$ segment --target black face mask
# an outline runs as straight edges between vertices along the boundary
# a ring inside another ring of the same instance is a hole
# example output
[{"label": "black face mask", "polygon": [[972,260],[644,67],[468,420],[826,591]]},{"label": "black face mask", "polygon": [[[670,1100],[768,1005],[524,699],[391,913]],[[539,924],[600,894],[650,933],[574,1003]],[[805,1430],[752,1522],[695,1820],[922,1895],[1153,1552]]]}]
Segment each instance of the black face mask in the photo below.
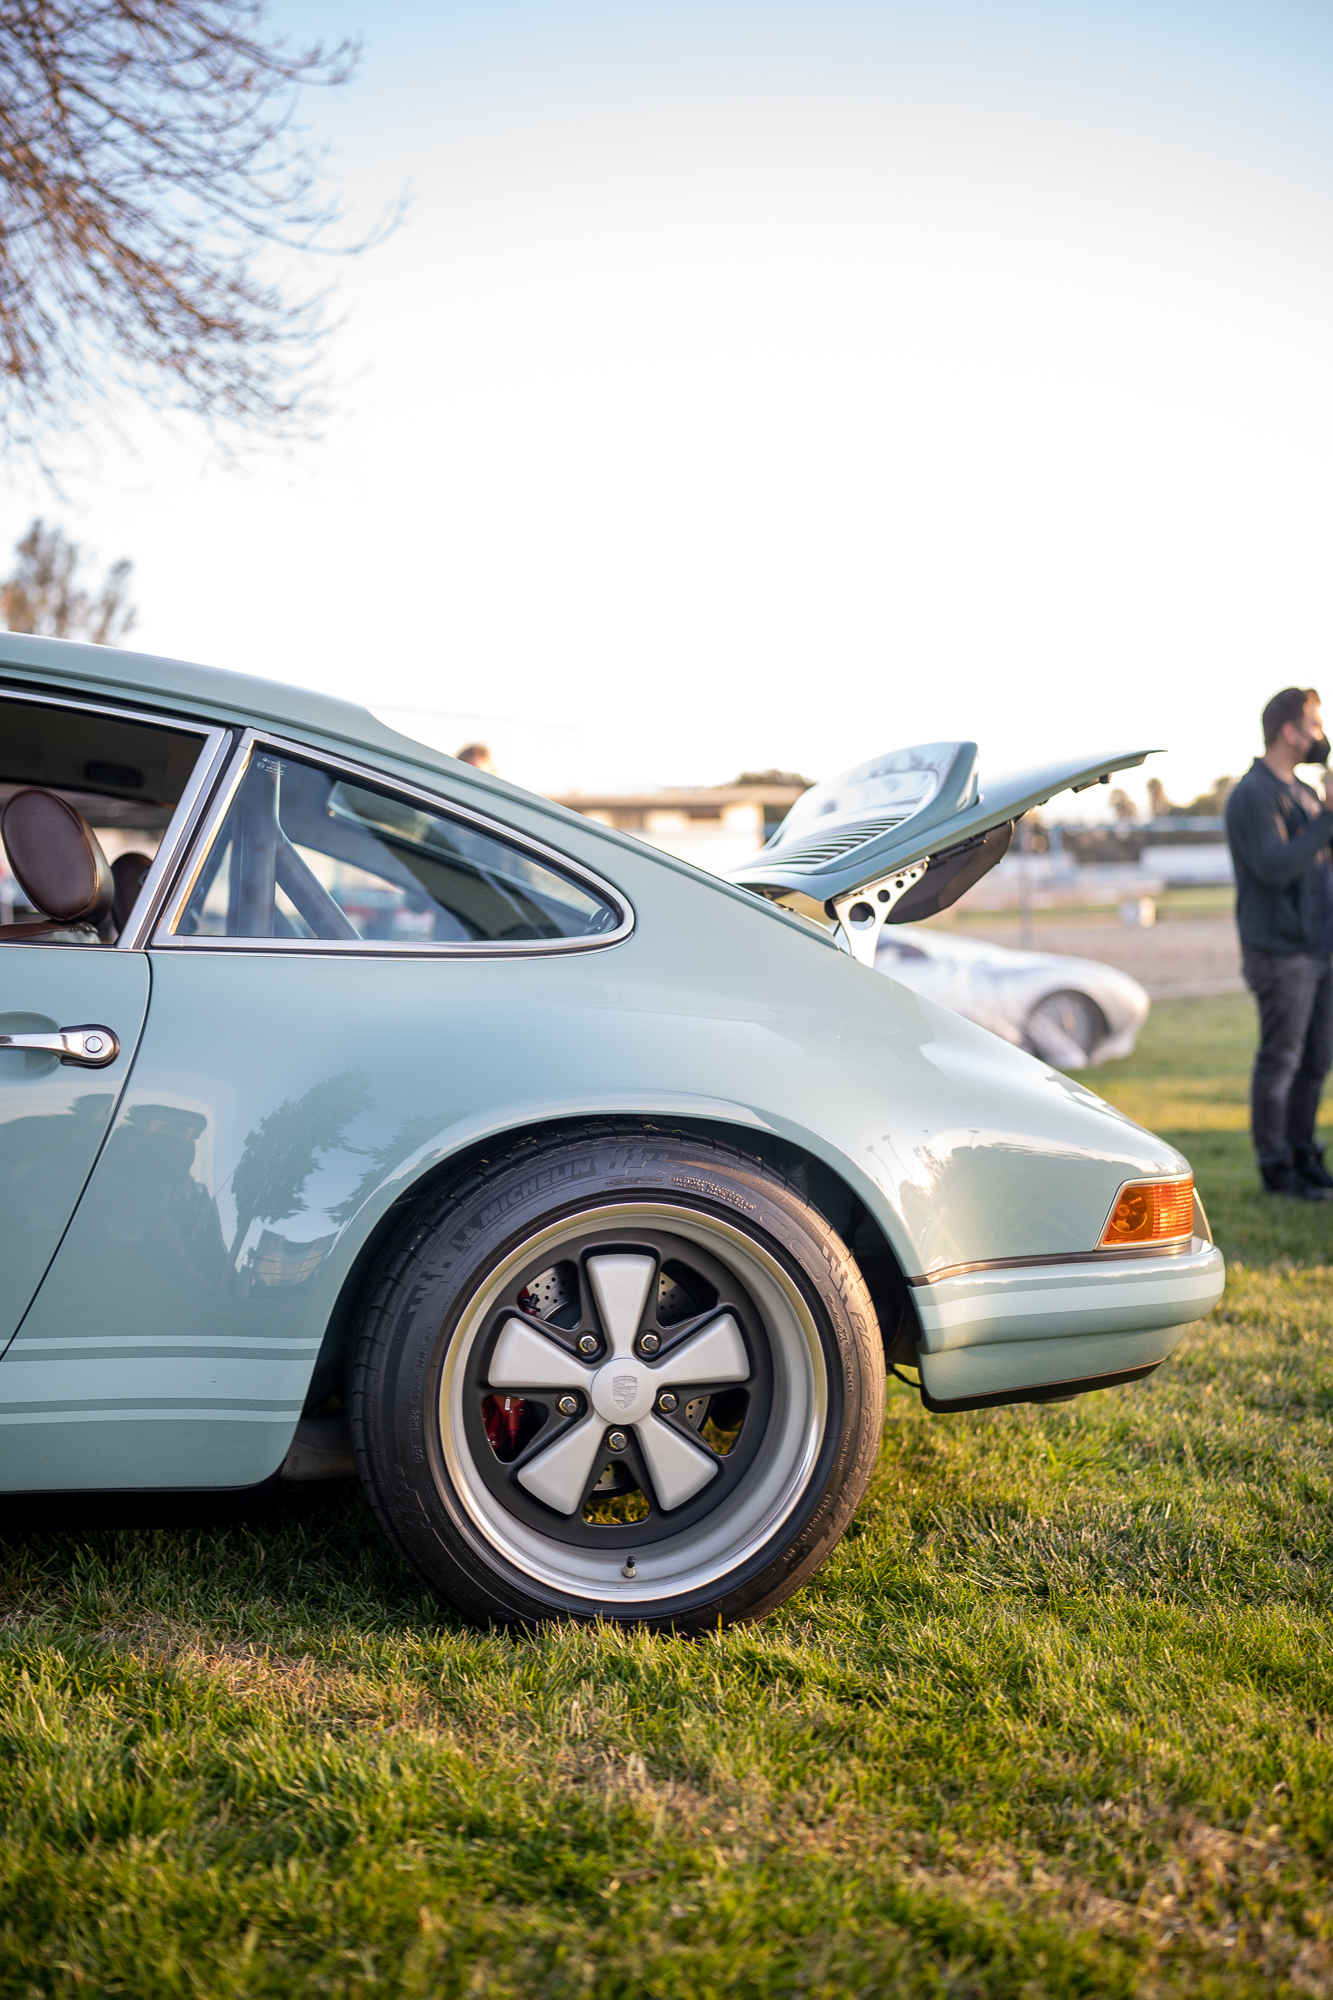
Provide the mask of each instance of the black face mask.
[{"label": "black face mask", "polygon": [[1315,765],[1327,765],[1333,752],[1327,737],[1321,737],[1311,742],[1306,752],[1299,761],[1303,763]]}]

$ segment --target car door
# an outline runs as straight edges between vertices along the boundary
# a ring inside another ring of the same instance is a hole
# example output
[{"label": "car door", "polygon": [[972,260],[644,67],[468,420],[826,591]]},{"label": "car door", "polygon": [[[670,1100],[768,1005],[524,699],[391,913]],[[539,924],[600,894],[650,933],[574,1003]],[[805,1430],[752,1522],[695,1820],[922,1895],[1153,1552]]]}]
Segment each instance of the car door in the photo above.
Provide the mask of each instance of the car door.
[{"label": "car door", "polygon": [[[0,926],[0,1035],[8,1045],[0,1045],[0,1213],[3,1217],[4,1256],[0,1260],[0,1344],[9,1342],[59,1244],[108,1130],[132,1063],[147,1009],[149,981],[145,956],[94,947],[4,944]],[[93,1050],[86,1054],[89,1037],[72,1035],[74,1028],[92,1029]],[[74,1055],[55,1048],[63,1037]]]},{"label": "car door", "polygon": [[729,876],[736,883],[817,919],[836,921],[856,959],[871,966],[885,925],[918,921],[950,906],[1005,855],[1017,820],[1064,790],[1078,791],[1143,762],[1150,749],[1066,761],[981,783],[976,743],[949,742],[914,746],[877,757],[804,793],[765,847]]},{"label": "car door", "polygon": [[[4,1253],[0,1260],[0,1352],[11,1341],[64,1235],[109,1130],[132,1066],[149,1004],[148,960],[127,929],[119,945],[21,941],[23,927],[0,925],[0,1202]],[[25,787],[50,788],[87,815],[137,827],[164,828],[154,879],[163,881],[170,853],[185,832],[202,782],[197,773],[220,751],[220,732],[185,728],[110,708],[0,688],[0,804]],[[140,899],[146,910],[153,900],[154,883],[145,881]]]}]

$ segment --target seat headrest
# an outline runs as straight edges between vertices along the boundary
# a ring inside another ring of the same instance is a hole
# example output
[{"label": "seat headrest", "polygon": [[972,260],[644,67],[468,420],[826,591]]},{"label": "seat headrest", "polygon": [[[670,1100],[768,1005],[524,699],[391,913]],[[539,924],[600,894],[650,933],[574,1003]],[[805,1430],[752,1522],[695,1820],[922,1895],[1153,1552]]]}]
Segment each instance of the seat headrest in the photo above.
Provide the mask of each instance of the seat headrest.
[{"label": "seat headrest", "polygon": [[137,899],[143,878],[151,864],[151,857],[144,853],[132,850],[121,853],[111,865],[114,892],[113,916],[118,930],[123,931],[131,911]]},{"label": "seat headrest", "polygon": [[0,815],[0,831],[13,873],[27,899],[43,914],[62,921],[99,925],[112,909],[113,881],[107,859],[91,828],[73,806],[48,790],[30,789],[15,793]]}]

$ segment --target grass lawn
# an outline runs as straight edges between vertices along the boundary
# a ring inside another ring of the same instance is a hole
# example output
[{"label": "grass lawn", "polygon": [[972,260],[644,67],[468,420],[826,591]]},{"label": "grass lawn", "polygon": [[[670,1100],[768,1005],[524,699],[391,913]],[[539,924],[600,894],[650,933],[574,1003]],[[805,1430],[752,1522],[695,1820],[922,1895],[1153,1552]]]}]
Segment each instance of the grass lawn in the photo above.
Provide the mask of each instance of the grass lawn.
[{"label": "grass lawn", "polygon": [[1333,1675],[1330,1504],[1333,1428],[1328,1215],[1261,1199],[1248,1158],[1243,1099],[1252,1025],[1247,997],[1159,1004],[1135,1056],[1088,1081],[1189,1152],[1231,1270],[1224,1305],[1153,1379],[1065,1406],[933,1419],[892,1383],[881,1461],[867,1504],[839,1552],[812,1584],[764,1624],[696,1644],[568,1629],[533,1638],[483,1635],[440,1623],[349,1488],[295,1489],[261,1523],[216,1530],[18,1533],[0,1543],[3,1702],[0,1754],[0,1992],[7,1994],[734,1996],[1333,1995]]}]

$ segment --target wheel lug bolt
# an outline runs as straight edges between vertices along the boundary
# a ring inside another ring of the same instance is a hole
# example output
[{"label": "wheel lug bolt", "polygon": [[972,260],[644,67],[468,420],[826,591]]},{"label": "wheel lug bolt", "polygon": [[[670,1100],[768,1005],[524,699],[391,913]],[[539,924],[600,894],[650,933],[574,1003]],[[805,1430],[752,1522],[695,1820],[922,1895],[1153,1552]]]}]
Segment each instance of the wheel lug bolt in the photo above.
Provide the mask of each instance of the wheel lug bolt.
[{"label": "wheel lug bolt", "polygon": [[559,1413],[565,1416],[570,1416],[576,1413],[578,1406],[578,1402],[575,1396],[567,1394],[560,1397],[557,1406]]},{"label": "wheel lug bolt", "polygon": [[665,1414],[672,1414],[678,1408],[678,1398],[673,1392],[664,1391],[658,1400],[658,1409]]},{"label": "wheel lug bolt", "polygon": [[591,1355],[597,1353],[598,1343],[596,1337],[590,1334],[585,1334],[579,1338],[577,1345],[579,1352],[584,1355]]},{"label": "wheel lug bolt", "polygon": [[640,1351],[648,1356],[654,1354],[659,1350],[661,1343],[658,1334],[647,1332],[641,1336],[639,1343]]},{"label": "wheel lug bolt", "polygon": [[628,1440],[625,1433],[617,1430],[610,1433],[607,1441],[610,1449],[616,1452],[622,1451],[626,1448]]}]

